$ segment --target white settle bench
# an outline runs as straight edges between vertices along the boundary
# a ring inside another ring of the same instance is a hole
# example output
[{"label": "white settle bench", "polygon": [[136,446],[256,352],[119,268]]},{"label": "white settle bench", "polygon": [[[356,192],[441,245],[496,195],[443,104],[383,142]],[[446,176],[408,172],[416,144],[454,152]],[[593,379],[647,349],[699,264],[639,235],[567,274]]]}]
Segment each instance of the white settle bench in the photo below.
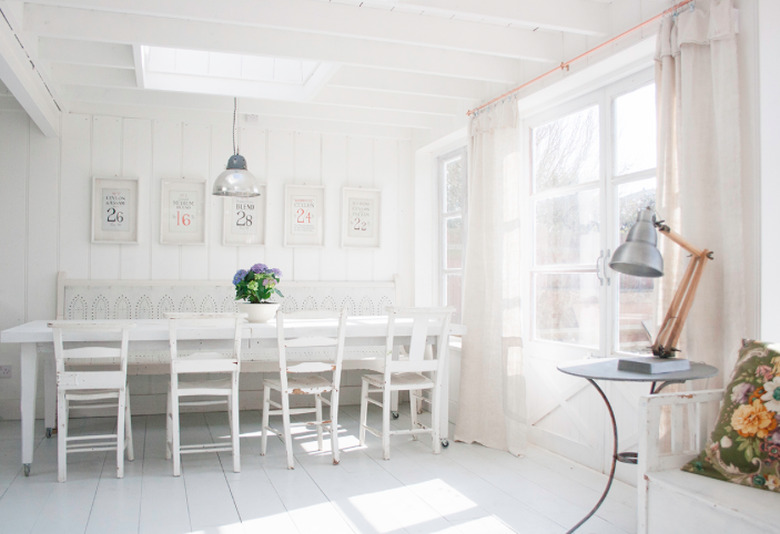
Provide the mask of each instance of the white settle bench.
[{"label": "white settle bench", "polygon": [[638,449],[638,467],[637,532],[662,534],[695,532],[710,533],[720,532],[759,533],[780,533],[780,494],[722,481],[680,470],[681,466],[698,455],[705,446],[718,416],[723,389],[674,393],[662,393],[643,396],[640,400],[640,437]]},{"label": "white settle bench", "polygon": [[[208,313],[237,311],[234,286],[230,281],[178,280],[102,280],[70,279],[63,273],[59,273],[57,283],[57,318],[73,320],[128,319],[163,319],[166,312],[191,312]],[[283,280],[278,287],[285,297],[279,299],[283,312],[311,310],[335,310],[346,306],[349,316],[385,315],[387,306],[396,305],[396,281],[295,281]],[[132,354],[135,364],[129,369],[134,413],[141,414],[164,413],[168,358],[167,350],[152,354]],[[272,362],[249,362],[241,367],[248,372],[241,375],[241,408],[260,408],[263,372],[275,368]],[[360,395],[360,371],[347,371],[342,380],[341,402],[345,404],[358,404]],[[350,350],[367,350],[362,348],[350,348]]]}]

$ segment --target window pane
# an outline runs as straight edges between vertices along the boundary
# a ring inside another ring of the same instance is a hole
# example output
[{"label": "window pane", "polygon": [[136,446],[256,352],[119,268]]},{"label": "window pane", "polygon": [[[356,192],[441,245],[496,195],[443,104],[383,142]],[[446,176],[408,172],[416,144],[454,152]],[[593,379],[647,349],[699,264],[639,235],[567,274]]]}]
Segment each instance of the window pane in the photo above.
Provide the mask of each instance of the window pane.
[{"label": "window pane", "polygon": [[537,339],[570,343],[587,346],[597,347],[600,333],[599,284],[595,274],[534,274],[535,314],[535,331]]},{"label": "window pane", "polygon": [[451,320],[456,323],[461,322],[462,281],[462,274],[446,275],[446,300],[445,305],[451,306],[455,307],[456,310]]},{"label": "window pane", "polygon": [[459,212],[464,208],[465,201],[466,181],[464,164],[466,158],[458,157],[445,163],[446,204],[445,209],[446,213]]},{"label": "window pane", "polygon": [[446,228],[446,239],[445,243],[446,249],[446,267],[449,269],[458,268],[462,268],[463,264],[463,221],[461,217],[447,219]]},{"label": "window pane", "polygon": [[535,128],[532,133],[533,143],[532,151],[534,186],[536,192],[548,190],[552,188],[594,182],[599,179],[599,135],[598,108],[594,106],[561,118]]},{"label": "window pane", "polygon": [[535,219],[534,223],[536,251],[535,259],[536,265],[573,264],[593,264],[599,255],[599,231],[599,215],[600,203],[597,189],[568,195],[541,200],[535,203]]},{"label": "window pane", "polygon": [[[644,323],[652,332],[654,328],[654,279],[612,273],[617,277],[619,297],[618,302],[618,350],[630,352],[645,352],[652,343],[645,331]],[[655,208],[655,178],[618,186],[618,192],[620,243],[624,242],[629,229],[636,221],[638,211],[646,207]]]},{"label": "window pane", "polygon": [[655,167],[656,163],[655,84],[651,84],[616,98],[613,105],[615,128],[615,144],[614,173],[618,176]]}]

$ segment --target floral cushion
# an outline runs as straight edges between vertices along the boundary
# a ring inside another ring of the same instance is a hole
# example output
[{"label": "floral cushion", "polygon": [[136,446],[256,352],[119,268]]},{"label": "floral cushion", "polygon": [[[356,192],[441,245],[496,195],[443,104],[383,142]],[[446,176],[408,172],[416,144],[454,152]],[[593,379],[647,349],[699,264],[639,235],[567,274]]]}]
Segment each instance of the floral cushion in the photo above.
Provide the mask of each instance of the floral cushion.
[{"label": "floral cushion", "polygon": [[681,468],[686,471],[757,488],[780,492],[780,345],[752,341],[745,343],[741,350],[730,382],[726,388],[719,416],[707,446],[698,456]]}]

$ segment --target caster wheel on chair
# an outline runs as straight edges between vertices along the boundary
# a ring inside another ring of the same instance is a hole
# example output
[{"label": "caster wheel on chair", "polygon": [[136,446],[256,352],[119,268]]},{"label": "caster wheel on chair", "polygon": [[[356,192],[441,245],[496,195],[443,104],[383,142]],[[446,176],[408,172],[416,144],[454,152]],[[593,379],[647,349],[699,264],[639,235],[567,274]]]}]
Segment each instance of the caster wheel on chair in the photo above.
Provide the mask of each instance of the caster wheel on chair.
[{"label": "caster wheel on chair", "polygon": [[441,445],[443,448],[447,448],[449,446],[449,442],[447,439],[443,439],[442,441],[441,439]]},{"label": "caster wheel on chair", "polygon": [[395,411],[392,411],[391,414],[394,420],[399,418],[399,412]]}]

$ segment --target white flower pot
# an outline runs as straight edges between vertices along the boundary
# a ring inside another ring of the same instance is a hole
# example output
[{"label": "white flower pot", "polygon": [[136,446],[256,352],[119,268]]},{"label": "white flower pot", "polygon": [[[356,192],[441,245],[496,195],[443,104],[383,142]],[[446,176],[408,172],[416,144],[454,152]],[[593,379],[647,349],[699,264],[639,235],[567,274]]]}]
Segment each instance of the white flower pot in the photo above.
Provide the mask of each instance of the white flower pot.
[{"label": "white flower pot", "polygon": [[243,301],[237,303],[238,309],[240,313],[246,313],[248,322],[253,323],[264,323],[275,317],[275,315],[280,305],[279,303],[272,303],[268,302],[258,303],[251,303]]}]

